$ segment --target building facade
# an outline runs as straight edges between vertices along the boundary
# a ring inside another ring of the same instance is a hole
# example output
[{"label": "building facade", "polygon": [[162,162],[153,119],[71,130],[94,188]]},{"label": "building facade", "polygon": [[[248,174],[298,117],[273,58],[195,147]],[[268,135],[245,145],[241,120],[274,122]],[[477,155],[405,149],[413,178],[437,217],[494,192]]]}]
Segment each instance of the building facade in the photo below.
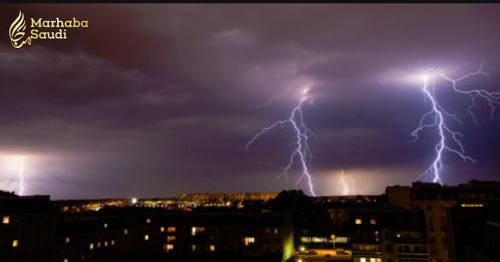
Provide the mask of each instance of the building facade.
[{"label": "building facade", "polygon": [[451,261],[448,247],[449,239],[448,232],[449,210],[455,207],[463,206],[465,207],[483,205],[490,200],[500,199],[500,183],[487,181],[472,181],[465,184],[461,184],[457,186],[444,186],[433,183],[414,182],[411,187],[405,186],[398,186],[388,187],[386,190],[387,201],[390,205],[405,208],[418,208],[424,212],[429,249],[429,258],[430,262],[446,262]]}]

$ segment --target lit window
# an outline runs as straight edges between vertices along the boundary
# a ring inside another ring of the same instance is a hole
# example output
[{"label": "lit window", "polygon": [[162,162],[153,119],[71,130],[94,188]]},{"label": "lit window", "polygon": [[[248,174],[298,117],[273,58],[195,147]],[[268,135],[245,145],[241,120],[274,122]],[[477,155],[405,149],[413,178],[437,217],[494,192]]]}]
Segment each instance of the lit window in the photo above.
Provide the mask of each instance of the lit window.
[{"label": "lit window", "polygon": [[10,217],[8,216],[3,216],[2,221],[3,224],[9,224],[10,222]]},{"label": "lit window", "polygon": [[128,233],[128,229],[124,229],[123,231],[124,235],[127,235]]},{"label": "lit window", "polygon": [[196,245],[192,245],[191,247],[193,252],[196,251],[197,248]]},{"label": "lit window", "polygon": [[255,243],[255,238],[253,237],[244,237],[243,240],[244,245],[247,246],[251,245]]},{"label": "lit window", "polygon": [[106,223],[104,223],[104,228],[107,228],[108,226],[108,224]]},{"label": "lit window", "polygon": [[310,237],[301,237],[300,240],[302,243],[310,243],[312,240],[312,238]]},{"label": "lit window", "polygon": [[101,246],[101,242],[98,242],[97,244],[97,248],[100,248]]},{"label": "lit window", "polygon": [[215,245],[210,245],[209,248],[210,251],[213,252],[215,251]]},{"label": "lit window", "polygon": [[18,247],[19,243],[19,241],[17,240],[13,240],[12,243],[12,247],[14,248]]},{"label": "lit window", "polygon": [[370,262],[376,262],[376,259],[374,258],[370,258]]},{"label": "lit window", "polygon": [[144,240],[147,241],[149,240],[149,235],[144,235]]},{"label": "lit window", "polygon": [[176,237],[171,235],[170,235],[168,236],[167,237],[167,242],[170,242],[175,241]]},{"label": "lit window", "polygon": [[274,228],[274,233],[276,236],[279,232],[278,228]]},{"label": "lit window", "polygon": [[360,218],[356,218],[355,220],[355,224],[358,225],[362,224],[362,219]]},{"label": "lit window", "polygon": [[150,224],[151,223],[151,219],[149,218],[147,218],[146,221],[147,224]]},{"label": "lit window", "polygon": [[376,261],[377,262],[382,262],[382,259],[381,258],[377,258]]},{"label": "lit window", "polygon": [[160,232],[164,232],[165,230],[165,228],[164,227],[160,227]]},{"label": "lit window", "polygon": [[192,227],[191,234],[193,236],[194,236],[205,231],[205,228],[203,227]]},{"label": "lit window", "polygon": [[168,233],[175,233],[176,232],[176,228],[174,227],[168,227],[167,230]]},{"label": "lit window", "polygon": [[164,244],[163,249],[164,247],[164,252],[169,252],[173,250],[174,250],[174,245],[172,244]]},{"label": "lit window", "polygon": [[465,203],[460,205],[462,206],[460,207],[483,207],[484,205],[480,203]]},{"label": "lit window", "polygon": [[70,242],[70,238],[68,236],[67,238],[66,236],[65,241],[66,244]]},{"label": "lit window", "polygon": [[360,262],[366,262],[366,258],[362,257],[361,259],[360,257]]},{"label": "lit window", "polygon": [[105,247],[109,246],[108,245],[108,241],[105,241],[104,244]]},{"label": "lit window", "polygon": [[92,243],[90,243],[89,248],[91,250],[95,249],[94,248],[94,244]]},{"label": "lit window", "polygon": [[115,244],[115,240],[111,240],[111,246],[114,246]]},{"label": "lit window", "polygon": [[69,259],[65,258],[64,258],[63,262],[69,262]]},{"label": "lit window", "polygon": [[376,225],[376,219],[370,219],[370,224],[372,225]]}]

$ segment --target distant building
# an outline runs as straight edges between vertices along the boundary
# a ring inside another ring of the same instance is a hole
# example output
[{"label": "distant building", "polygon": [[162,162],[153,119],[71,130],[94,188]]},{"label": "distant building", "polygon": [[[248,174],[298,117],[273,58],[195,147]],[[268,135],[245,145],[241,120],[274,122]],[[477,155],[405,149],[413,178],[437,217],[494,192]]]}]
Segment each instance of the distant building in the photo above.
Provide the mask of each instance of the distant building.
[{"label": "distant building", "polygon": [[212,203],[223,202],[229,202],[252,201],[267,201],[276,197],[278,193],[273,192],[271,193],[193,193],[181,194],[177,196],[177,200],[184,200],[193,201],[199,203],[207,203],[214,202]]},{"label": "distant building", "polygon": [[65,212],[80,212],[93,211],[97,211],[105,207],[124,207],[128,205],[129,201],[121,199],[100,199],[96,200],[59,200],[53,201],[53,205],[60,211]]}]

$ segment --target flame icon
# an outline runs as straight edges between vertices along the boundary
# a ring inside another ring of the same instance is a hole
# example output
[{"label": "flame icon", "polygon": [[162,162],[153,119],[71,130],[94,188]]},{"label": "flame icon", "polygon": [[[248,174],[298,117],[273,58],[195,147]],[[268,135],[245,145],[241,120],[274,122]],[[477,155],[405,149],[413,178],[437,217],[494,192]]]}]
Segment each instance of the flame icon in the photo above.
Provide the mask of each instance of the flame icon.
[{"label": "flame icon", "polygon": [[21,40],[24,38],[25,34],[26,26],[26,22],[24,18],[24,14],[20,11],[19,10],[19,14],[17,17],[12,23],[9,28],[9,35],[11,42],[12,46],[15,48],[20,48],[25,44],[31,45],[31,38],[29,35],[25,40]]}]

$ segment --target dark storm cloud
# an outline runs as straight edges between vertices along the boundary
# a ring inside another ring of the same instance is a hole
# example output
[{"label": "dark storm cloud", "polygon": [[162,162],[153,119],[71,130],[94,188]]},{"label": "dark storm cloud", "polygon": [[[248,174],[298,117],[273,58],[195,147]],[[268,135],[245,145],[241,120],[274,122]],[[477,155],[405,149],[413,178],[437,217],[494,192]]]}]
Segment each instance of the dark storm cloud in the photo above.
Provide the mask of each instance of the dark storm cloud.
[{"label": "dark storm cloud", "polygon": [[[294,173],[287,179],[274,179],[286,162],[291,147],[290,134],[286,129],[277,130],[253,145],[248,152],[244,150],[245,144],[258,129],[286,116],[297,101],[296,94],[304,84],[313,83],[314,104],[305,106],[306,122],[317,134],[310,139],[314,154],[313,169],[322,194],[337,193],[335,172],[345,168],[361,181],[380,180],[385,183],[360,188],[360,192],[379,192],[385,184],[411,182],[431,159],[432,132],[418,143],[409,143],[409,133],[428,106],[415,84],[397,84],[397,78],[429,67],[444,68],[455,74],[467,72],[483,61],[496,84],[500,67],[496,50],[500,39],[500,5],[227,5],[9,5],[1,10],[1,34],[7,36],[7,27],[20,9],[28,16],[57,17],[80,17],[90,20],[90,28],[70,34],[69,41],[34,41],[31,47],[14,50],[5,36],[0,49],[0,120],[0,143],[3,154],[30,154],[40,161],[31,168],[30,193],[49,193],[57,197],[144,196],[165,196],[187,191],[275,191],[296,186]],[[468,120],[463,128],[471,154],[481,163],[466,166],[450,158],[449,182],[459,182],[475,178],[496,179],[500,152],[498,139],[499,121],[490,123],[483,117],[479,129]],[[479,116],[489,113],[483,108],[478,108]],[[446,100],[456,99],[448,94]]]}]

